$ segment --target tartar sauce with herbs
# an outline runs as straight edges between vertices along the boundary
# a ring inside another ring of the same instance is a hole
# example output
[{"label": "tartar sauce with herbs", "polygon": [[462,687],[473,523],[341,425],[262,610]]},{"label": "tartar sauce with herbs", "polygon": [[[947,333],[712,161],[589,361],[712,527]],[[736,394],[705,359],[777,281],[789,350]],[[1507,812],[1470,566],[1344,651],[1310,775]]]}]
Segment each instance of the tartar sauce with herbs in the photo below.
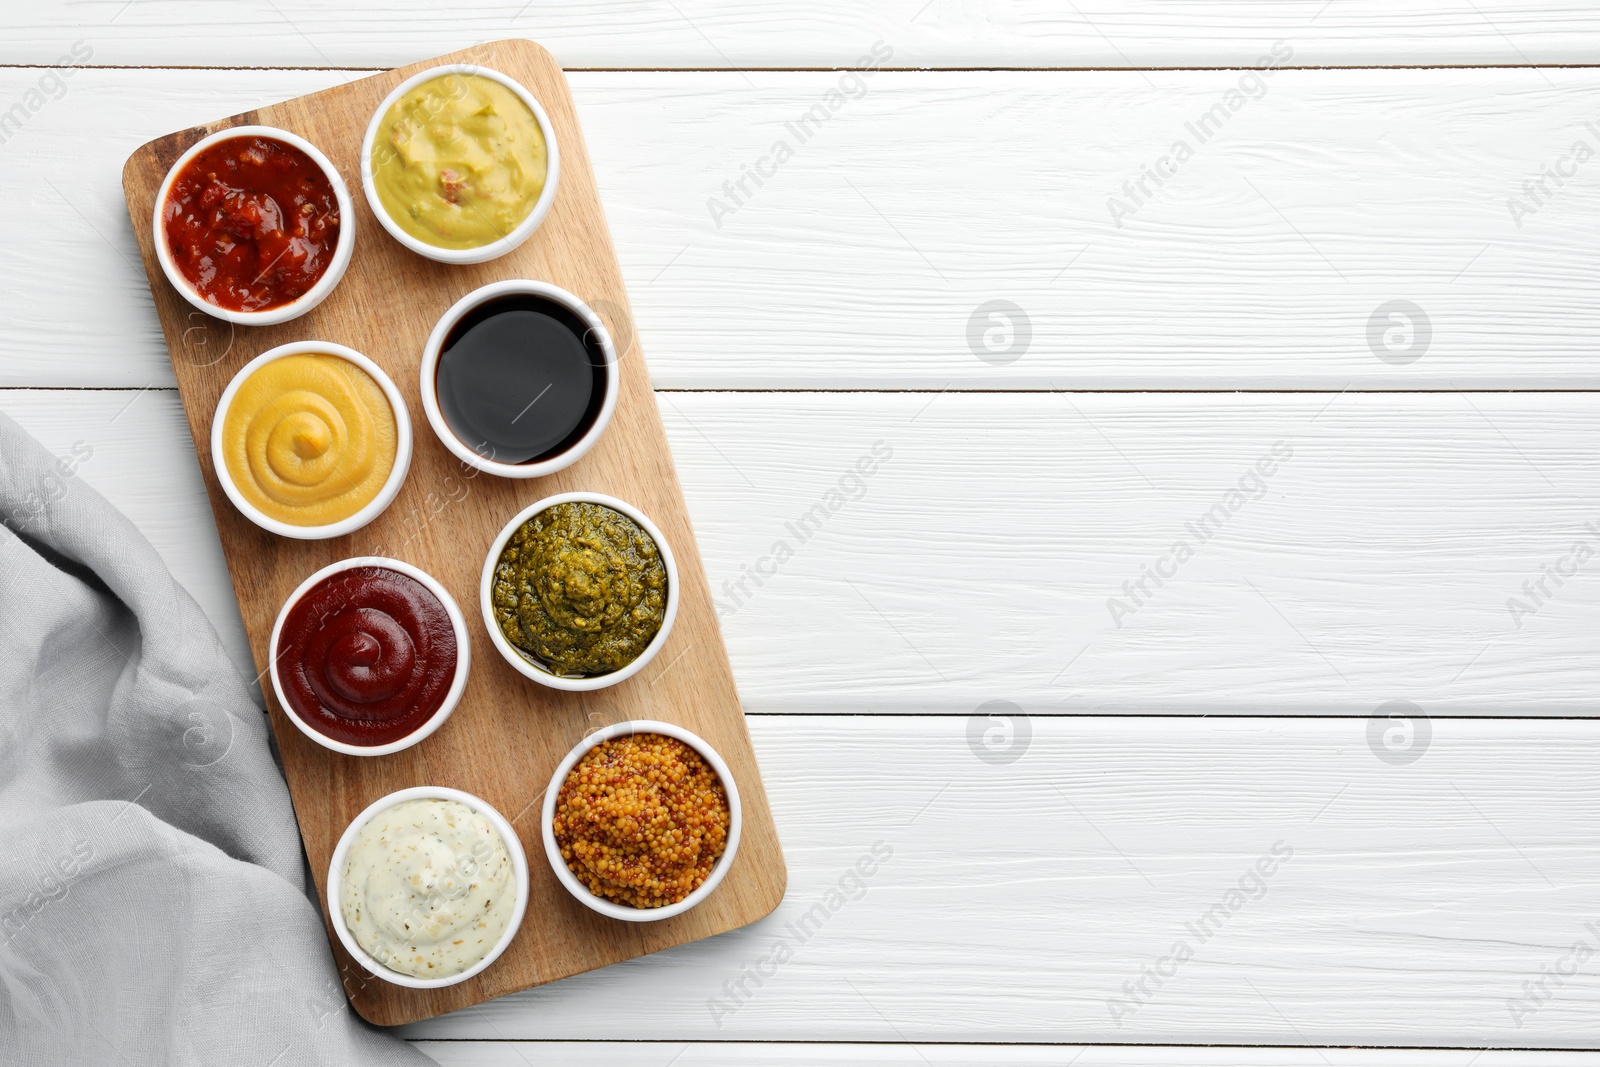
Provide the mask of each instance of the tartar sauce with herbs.
[{"label": "tartar sauce with herbs", "polygon": [[377,814],[356,835],[347,854],[342,878],[340,907],[345,924],[360,947],[385,967],[418,978],[450,977],[466,971],[489,954],[509,926],[518,889],[513,864],[498,830],[481,814],[454,800],[419,799],[404,802]]}]

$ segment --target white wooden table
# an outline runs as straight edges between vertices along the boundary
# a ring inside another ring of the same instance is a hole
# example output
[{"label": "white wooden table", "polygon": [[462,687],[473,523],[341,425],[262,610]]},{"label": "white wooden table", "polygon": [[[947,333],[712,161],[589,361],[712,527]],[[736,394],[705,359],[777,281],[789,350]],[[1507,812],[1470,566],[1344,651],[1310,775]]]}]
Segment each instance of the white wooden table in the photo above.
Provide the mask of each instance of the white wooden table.
[{"label": "white wooden table", "polygon": [[[409,1028],[406,1035],[443,1064],[1600,1064],[1600,965],[1600,627],[1600,83],[1600,12],[1573,0],[1018,0],[509,2],[2,0],[0,13],[0,406],[55,449],[92,448],[80,476],[133,516],[254,674],[119,190],[121,161],[148,137],[483,40],[528,35],[552,48],[570,76],[789,861],[789,897],[758,926]],[[780,167],[762,159],[819,102],[828,116]],[[828,917],[778,966],[773,947],[819,901]],[[876,46],[893,54],[869,80],[847,71]],[[875,846],[893,856],[859,883],[848,872]],[[874,447],[891,455],[868,480],[849,473]],[[77,45],[84,70],[49,70]],[[823,505],[803,542],[790,526]]]}]

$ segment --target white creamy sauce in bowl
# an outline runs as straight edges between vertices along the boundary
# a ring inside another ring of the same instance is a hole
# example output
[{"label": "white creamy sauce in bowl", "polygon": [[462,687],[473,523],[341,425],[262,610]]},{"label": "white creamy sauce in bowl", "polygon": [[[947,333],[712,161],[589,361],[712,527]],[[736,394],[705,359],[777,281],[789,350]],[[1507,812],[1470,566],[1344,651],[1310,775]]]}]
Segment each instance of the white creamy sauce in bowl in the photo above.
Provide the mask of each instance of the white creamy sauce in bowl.
[{"label": "white creamy sauce in bowl", "polygon": [[339,889],[341,917],[359,946],[377,962],[400,973],[426,979],[450,977],[468,970],[490,954],[511,922],[517,898],[517,878],[505,842],[490,820],[458,801],[442,799],[415,799],[381,810],[356,834],[349,847]]}]

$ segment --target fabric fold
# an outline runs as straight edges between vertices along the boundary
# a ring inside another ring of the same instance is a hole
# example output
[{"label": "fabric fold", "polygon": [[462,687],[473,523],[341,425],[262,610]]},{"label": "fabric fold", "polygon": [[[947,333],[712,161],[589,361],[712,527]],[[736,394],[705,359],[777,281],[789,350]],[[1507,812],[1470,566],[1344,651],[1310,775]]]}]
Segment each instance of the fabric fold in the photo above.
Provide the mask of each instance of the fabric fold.
[{"label": "fabric fold", "polygon": [[429,1064],[428,1058],[359,1019],[346,1003],[318,910],[309,892],[303,855],[284,780],[271,755],[266,716],[229,660],[208,620],[133,524],[76,476],[88,444],[55,457],[0,413],[0,991],[0,1062],[39,1064]]}]

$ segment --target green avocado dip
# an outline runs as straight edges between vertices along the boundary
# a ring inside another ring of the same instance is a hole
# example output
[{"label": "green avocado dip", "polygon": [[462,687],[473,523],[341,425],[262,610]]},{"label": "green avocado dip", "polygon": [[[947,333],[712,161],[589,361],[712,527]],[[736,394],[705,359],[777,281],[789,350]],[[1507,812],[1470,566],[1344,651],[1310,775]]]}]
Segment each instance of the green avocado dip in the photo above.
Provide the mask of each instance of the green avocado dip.
[{"label": "green avocado dip", "polygon": [[574,677],[609,674],[628,665],[644,651],[662,626],[667,598],[667,572],[655,540],[633,520],[609,507],[587,502],[558,503],[532,516],[513,533],[496,561],[491,592],[492,613],[504,637],[527,657],[555,675]]}]

